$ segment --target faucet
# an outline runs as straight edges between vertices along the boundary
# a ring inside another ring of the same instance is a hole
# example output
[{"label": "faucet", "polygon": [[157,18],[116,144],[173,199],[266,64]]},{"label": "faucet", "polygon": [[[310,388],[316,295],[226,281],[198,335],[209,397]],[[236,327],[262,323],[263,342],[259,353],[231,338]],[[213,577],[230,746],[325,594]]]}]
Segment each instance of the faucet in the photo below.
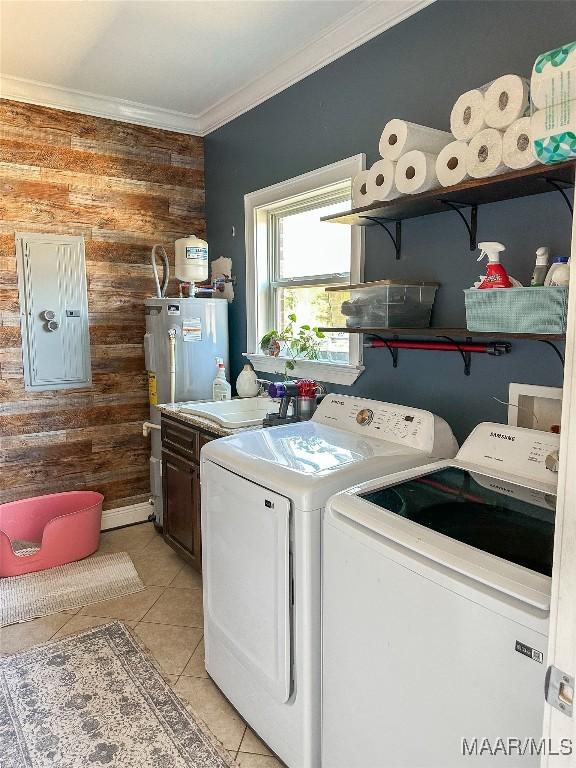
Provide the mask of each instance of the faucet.
[{"label": "faucet", "polygon": [[259,388],[257,396],[261,396],[265,393],[267,394],[268,390],[267,385],[274,383],[269,380],[258,378],[257,377],[257,382],[259,386]]}]

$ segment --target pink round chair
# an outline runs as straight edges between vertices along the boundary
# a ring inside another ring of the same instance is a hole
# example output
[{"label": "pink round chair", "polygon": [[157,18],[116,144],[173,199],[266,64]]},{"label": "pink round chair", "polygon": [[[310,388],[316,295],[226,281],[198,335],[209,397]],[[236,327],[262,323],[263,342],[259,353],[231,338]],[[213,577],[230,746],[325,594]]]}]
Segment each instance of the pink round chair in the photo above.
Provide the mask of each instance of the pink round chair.
[{"label": "pink round chair", "polygon": [[87,557],[98,549],[101,523],[103,495],[93,491],[72,491],[24,499],[0,505],[0,577],[15,576],[61,565]]}]

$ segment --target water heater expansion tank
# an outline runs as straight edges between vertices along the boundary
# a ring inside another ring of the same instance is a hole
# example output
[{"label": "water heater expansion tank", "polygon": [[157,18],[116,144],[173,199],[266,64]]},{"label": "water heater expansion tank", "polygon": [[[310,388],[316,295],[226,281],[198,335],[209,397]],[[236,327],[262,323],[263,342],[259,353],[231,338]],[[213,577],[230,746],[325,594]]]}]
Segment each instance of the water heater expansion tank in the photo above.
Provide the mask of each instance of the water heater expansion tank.
[{"label": "water heater expansion tank", "polygon": [[208,246],[207,242],[193,235],[191,235],[185,238],[181,238],[175,241],[175,275],[177,279],[183,282],[198,283],[205,282],[208,278]]}]

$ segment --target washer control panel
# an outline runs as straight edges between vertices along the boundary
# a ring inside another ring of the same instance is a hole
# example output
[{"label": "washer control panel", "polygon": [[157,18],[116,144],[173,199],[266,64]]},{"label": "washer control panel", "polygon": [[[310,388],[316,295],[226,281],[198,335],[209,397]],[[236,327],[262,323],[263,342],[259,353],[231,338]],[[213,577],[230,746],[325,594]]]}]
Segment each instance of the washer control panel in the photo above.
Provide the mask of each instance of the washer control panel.
[{"label": "washer control panel", "polygon": [[366,426],[372,423],[374,417],[374,413],[372,409],[368,408],[363,408],[357,413],[356,418],[357,423],[363,426]]},{"label": "washer control panel", "polygon": [[429,412],[404,406],[360,398],[338,395],[327,395],[318,407],[312,420],[357,434],[399,443],[423,450],[430,450],[434,439],[435,417]]}]

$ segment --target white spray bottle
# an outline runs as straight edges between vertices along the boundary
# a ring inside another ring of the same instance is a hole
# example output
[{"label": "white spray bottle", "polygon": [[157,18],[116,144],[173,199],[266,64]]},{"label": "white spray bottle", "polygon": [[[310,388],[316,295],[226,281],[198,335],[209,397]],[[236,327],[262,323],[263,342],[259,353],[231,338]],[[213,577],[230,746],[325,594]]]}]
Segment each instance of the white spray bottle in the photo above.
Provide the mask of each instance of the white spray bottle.
[{"label": "white spray bottle", "polygon": [[217,375],[213,382],[213,400],[218,401],[231,400],[231,386],[226,377],[226,372],[224,363],[221,358],[216,358],[217,366]]}]

